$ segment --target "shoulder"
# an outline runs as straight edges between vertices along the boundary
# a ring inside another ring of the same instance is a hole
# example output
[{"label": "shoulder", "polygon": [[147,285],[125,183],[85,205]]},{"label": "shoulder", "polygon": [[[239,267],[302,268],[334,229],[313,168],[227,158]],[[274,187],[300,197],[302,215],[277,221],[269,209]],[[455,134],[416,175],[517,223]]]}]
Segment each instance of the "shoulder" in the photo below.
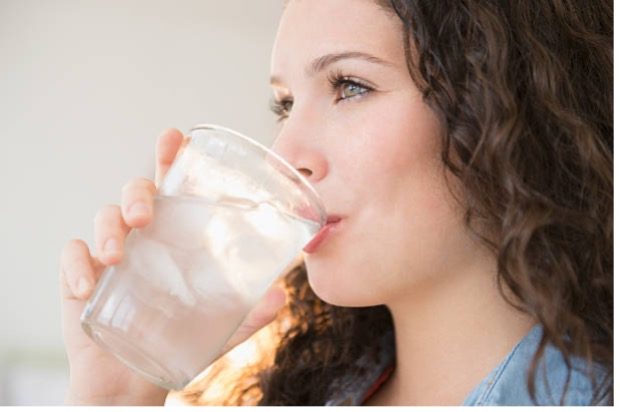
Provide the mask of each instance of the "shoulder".
[{"label": "shoulder", "polygon": [[538,325],[533,328],[531,332],[516,345],[511,352],[502,362],[466,399],[465,404],[470,405],[574,405],[592,405],[595,394],[590,377],[592,372],[597,381],[602,380],[605,374],[604,369],[596,364],[591,369],[583,359],[576,357],[570,357],[568,366],[561,352],[552,345],[547,345],[544,351],[535,375],[534,384],[536,396],[536,402],[530,397],[528,389],[528,373],[530,365],[542,336],[542,328]]}]

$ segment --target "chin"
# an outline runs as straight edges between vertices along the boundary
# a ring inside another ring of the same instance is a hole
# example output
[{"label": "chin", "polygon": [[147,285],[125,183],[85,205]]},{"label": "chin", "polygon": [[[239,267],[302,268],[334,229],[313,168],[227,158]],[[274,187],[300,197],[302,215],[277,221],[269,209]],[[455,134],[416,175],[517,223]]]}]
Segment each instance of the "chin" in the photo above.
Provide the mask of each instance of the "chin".
[{"label": "chin", "polygon": [[370,286],[370,282],[366,282],[361,280],[367,278],[357,269],[324,265],[316,261],[312,257],[306,260],[306,267],[309,284],[315,294],[323,301],[334,306],[351,307],[362,307],[378,305],[383,303],[381,300],[376,287]]}]

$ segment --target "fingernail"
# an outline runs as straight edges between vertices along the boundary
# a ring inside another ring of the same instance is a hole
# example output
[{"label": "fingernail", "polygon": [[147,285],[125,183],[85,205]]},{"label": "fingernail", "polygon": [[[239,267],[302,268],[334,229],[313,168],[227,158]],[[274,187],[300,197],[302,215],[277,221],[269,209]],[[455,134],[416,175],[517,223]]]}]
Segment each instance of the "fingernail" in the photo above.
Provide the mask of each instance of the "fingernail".
[{"label": "fingernail", "polygon": [[104,247],[104,252],[106,255],[110,255],[115,254],[119,251],[119,247],[118,242],[115,238],[110,238],[105,242]]},{"label": "fingernail", "polygon": [[130,207],[129,212],[130,215],[135,217],[140,216],[147,215],[150,211],[149,207],[145,203],[140,201],[135,203]]},{"label": "fingernail", "polygon": [[91,285],[89,281],[85,278],[80,278],[78,282],[77,288],[77,292],[78,296],[86,296],[90,290],[91,289]]}]

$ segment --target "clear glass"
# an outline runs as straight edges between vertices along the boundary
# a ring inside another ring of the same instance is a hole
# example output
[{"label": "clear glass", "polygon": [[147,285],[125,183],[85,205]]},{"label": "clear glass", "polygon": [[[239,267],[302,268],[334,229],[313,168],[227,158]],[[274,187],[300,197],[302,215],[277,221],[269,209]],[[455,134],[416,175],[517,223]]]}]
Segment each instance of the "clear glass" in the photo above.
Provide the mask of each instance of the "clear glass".
[{"label": "clear glass", "polygon": [[154,221],[148,226],[131,232],[126,240],[124,261],[104,272],[81,317],[82,326],[89,336],[131,368],[162,387],[177,390],[184,387],[213,361],[247,314],[286,267],[300,254],[303,247],[326,221],[325,209],[315,191],[297,171],[269,149],[233,131],[218,126],[202,125],[192,129],[188,141],[180,151],[160,186],[155,200]]}]

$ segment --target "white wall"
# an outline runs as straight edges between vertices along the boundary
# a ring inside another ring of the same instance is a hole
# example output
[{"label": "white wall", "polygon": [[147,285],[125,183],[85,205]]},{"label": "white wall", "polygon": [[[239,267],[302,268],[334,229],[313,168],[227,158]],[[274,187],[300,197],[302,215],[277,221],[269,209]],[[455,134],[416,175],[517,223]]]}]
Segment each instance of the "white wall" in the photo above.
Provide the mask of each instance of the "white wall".
[{"label": "white wall", "polygon": [[[153,176],[154,144],[159,131],[171,126],[186,130],[198,122],[221,123],[269,144],[275,129],[267,107],[270,94],[268,83],[270,50],[281,8],[281,0],[0,0],[0,218],[0,257],[1,267],[0,313],[0,403],[54,403],[62,400],[61,389],[66,382],[66,366],[60,328],[58,261],[63,244],[73,237],[83,238],[92,244],[92,220],[97,210],[105,204],[119,202],[121,185],[134,176]],[[28,374],[33,368],[43,370],[44,380]]]}]

